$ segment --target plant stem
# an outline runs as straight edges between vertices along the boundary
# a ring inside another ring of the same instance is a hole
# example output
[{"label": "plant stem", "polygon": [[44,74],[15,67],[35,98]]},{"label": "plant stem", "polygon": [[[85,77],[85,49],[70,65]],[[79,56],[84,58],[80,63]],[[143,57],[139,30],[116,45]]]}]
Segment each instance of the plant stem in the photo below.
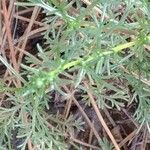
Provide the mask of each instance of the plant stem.
[{"label": "plant stem", "polygon": [[[121,44],[111,49],[112,50],[102,52],[98,51],[97,52],[90,55],[91,56],[86,56],[82,58],[77,59],[79,60],[74,60],[70,62],[66,63],[65,60],[63,60],[61,61],[59,66],[54,70],[47,73],[44,73],[48,75],[44,78],[46,79],[44,83],[42,84],[41,88],[45,87],[46,85],[50,83],[61,73],[67,69],[71,68],[72,67],[80,65],[81,66],[85,66],[92,61],[94,61],[100,58],[100,57],[107,56],[111,54],[117,53],[122,51],[123,50],[127,48],[129,48],[135,45],[138,41],[138,39],[135,39],[134,41],[123,44]],[[31,88],[31,84],[36,85],[34,84],[38,84],[35,82],[39,82],[40,78],[38,78],[38,81],[34,81],[34,83],[32,83],[32,80],[29,84],[29,89]],[[148,41],[150,40],[150,36],[147,36]],[[37,90],[35,89],[32,91],[34,92]],[[27,87],[28,85],[24,86],[28,89]],[[41,81],[43,78],[42,76],[42,78]],[[28,92],[31,93],[33,92]],[[39,86],[38,88],[40,88]],[[25,91],[26,93],[26,90]]]}]

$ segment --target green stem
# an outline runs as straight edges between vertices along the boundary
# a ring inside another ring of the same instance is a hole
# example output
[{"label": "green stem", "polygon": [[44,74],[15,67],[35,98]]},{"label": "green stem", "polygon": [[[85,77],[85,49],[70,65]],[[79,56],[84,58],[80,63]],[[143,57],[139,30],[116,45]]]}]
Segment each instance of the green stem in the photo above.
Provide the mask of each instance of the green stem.
[{"label": "green stem", "polygon": [[56,74],[55,75],[60,72],[60,67],[62,72],[63,71],[66,69],[68,69],[72,67],[76,66],[80,64],[85,64],[89,63],[89,62],[94,60],[100,57],[108,55],[122,51],[123,49],[131,47],[135,45],[136,41],[133,42],[129,42],[124,44],[121,44],[113,48],[112,47],[112,51],[108,51],[100,53],[97,52],[97,55],[92,55],[87,58],[88,59],[81,58],[77,60],[69,62],[70,63],[64,64],[61,68],[60,66],[55,70],[51,72],[48,73],[52,75]]},{"label": "green stem", "polygon": [[[68,69],[74,66],[81,64],[89,63],[89,62],[94,60],[100,57],[112,54],[112,53],[116,53],[120,52],[125,49],[128,48],[132,47],[133,46],[137,43],[137,40],[123,44],[121,44],[113,48],[112,47],[112,51],[108,51],[100,53],[97,53],[97,54],[96,58],[95,55],[93,55],[89,56],[86,60],[82,59],[77,60],[73,61],[72,61],[68,63],[63,66],[63,71],[66,69]],[[150,36],[146,37],[149,39],[147,40],[150,40]]]},{"label": "green stem", "polygon": [[136,41],[132,41],[134,42],[130,42],[123,44],[119,45],[111,49],[115,52],[119,52],[123,50],[124,49],[131,47],[135,45]]},{"label": "green stem", "polygon": [[[27,94],[28,92],[28,94],[36,91],[37,89],[35,88],[39,87],[38,88],[42,88],[42,89],[47,85],[53,81],[58,75],[67,69],[68,69],[75,66],[82,65],[80,66],[85,66],[92,61],[94,61],[100,58],[100,57],[107,56],[111,54],[120,52],[125,49],[128,48],[129,48],[137,44],[138,44],[138,39],[134,40],[134,41],[123,44],[121,44],[111,49],[112,50],[102,52],[98,51],[96,53],[89,55],[91,56],[86,56],[82,58],[80,58],[77,60],[76,60],[66,63],[65,63],[64,59],[61,63],[61,65],[60,65],[54,70],[47,73],[46,73],[47,75],[43,78],[44,77],[40,78],[40,77],[36,79],[32,82],[32,81],[26,86],[25,86],[28,91]],[[33,90],[32,90],[31,89],[29,93],[29,90],[31,87],[32,86],[34,87]],[[40,83],[40,87],[39,86],[39,81],[45,81],[42,83]],[[150,41],[150,36],[147,37],[148,41]]]}]

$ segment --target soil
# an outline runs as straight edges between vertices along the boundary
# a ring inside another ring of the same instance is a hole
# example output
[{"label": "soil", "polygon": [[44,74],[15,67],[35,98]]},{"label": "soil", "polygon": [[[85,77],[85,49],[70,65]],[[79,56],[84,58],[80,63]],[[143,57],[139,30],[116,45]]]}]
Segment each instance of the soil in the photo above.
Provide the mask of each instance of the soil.
[{"label": "soil", "polygon": [[[114,108],[115,109],[109,109],[101,110],[101,112],[107,124],[107,125],[113,134],[117,142],[120,143],[123,141],[125,142],[125,138],[127,137],[131,140],[128,144],[124,143],[123,144],[122,150],[139,150],[141,149],[140,144],[143,140],[145,131],[144,132],[144,129],[132,137],[128,136],[133,133],[138,125],[138,124],[132,117],[135,112],[136,109],[138,104],[133,103],[120,110],[120,111]],[[81,101],[82,97],[82,93],[76,93],[76,98],[88,117],[94,124],[94,126],[102,139],[104,137],[108,138],[103,128],[100,124],[96,114],[92,107],[87,105]],[[46,113],[54,114],[58,111],[63,115],[66,103],[63,99],[59,93],[54,92],[49,94],[52,98],[49,102],[49,107],[53,109],[46,110],[48,109],[45,109]],[[40,33],[38,33],[28,39],[25,49],[28,52],[36,56],[38,52],[36,47],[37,43],[40,43],[40,45],[45,46],[44,44],[43,35]],[[12,34],[14,34],[13,30],[16,25],[16,29],[15,32],[14,39],[18,39],[23,35],[25,31],[28,26],[28,22],[18,19],[17,22],[15,18],[13,19],[12,30]],[[91,128],[86,123],[83,127],[83,131],[81,131],[75,130],[73,134],[76,139],[78,139],[83,142],[88,143],[89,143],[90,135]],[[73,103],[72,103],[69,114],[73,115],[76,120],[80,117],[86,122],[77,106]],[[14,150],[20,150],[17,147],[23,139],[17,139],[17,132],[18,128],[11,132],[13,136],[12,143]],[[6,68],[4,65],[0,64],[0,76],[3,77],[6,70]],[[92,135],[91,139],[90,144],[96,146],[98,145],[96,138]],[[44,15],[41,10],[36,20],[40,22],[44,18],[45,14]],[[22,16],[27,18],[30,19],[32,11],[23,14]],[[32,30],[37,29],[40,27],[34,23]],[[147,144],[146,149],[144,150],[149,150],[150,148],[150,144]],[[74,149],[72,148],[74,147],[70,146],[69,150]],[[114,84],[116,84],[113,80],[107,82],[114,82]],[[108,94],[110,94],[111,91],[108,91]],[[76,5],[74,4],[74,8],[76,8]],[[130,87],[129,90],[131,89],[132,92],[132,87]],[[7,47],[5,50],[7,51]],[[23,62],[25,62],[24,60],[23,58]],[[122,11],[120,14],[121,15]],[[89,149],[88,147],[87,150]]]}]

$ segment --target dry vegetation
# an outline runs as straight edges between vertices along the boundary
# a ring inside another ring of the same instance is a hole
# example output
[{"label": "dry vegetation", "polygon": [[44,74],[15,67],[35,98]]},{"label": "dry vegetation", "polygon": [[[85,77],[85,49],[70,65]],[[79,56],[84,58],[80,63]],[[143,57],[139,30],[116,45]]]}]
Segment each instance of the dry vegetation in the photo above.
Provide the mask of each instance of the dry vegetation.
[{"label": "dry vegetation", "polygon": [[28,1],[22,0],[1,0],[0,3],[0,100],[0,150],[68,150],[72,149],[95,150],[149,150],[150,148],[150,48],[150,2],[147,0],[104,0],[100,1],[78,0],[32,0]]}]

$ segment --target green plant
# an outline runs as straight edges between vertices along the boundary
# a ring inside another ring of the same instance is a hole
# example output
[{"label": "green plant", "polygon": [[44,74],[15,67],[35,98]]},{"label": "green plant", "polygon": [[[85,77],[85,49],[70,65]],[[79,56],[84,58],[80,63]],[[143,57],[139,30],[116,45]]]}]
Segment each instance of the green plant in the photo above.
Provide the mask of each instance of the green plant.
[{"label": "green plant", "polygon": [[[61,117],[59,113],[48,115],[45,111],[46,109],[50,109],[48,103],[50,98],[49,93],[56,91],[62,95],[66,101],[69,97],[68,93],[63,90],[63,86],[71,86],[75,87],[77,91],[82,91],[84,94],[83,102],[89,103],[89,98],[87,94],[87,88],[83,86],[83,81],[88,81],[90,89],[93,94],[100,109],[102,109],[106,107],[110,109],[117,108],[119,111],[126,103],[130,103],[131,97],[128,88],[130,84],[132,87],[132,91],[136,96],[136,100],[138,107],[135,113],[136,118],[142,126],[146,124],[149,130],[150,116],[149,108],[150,106],[149,100],[150,96],[150,69],[149,71],[150,63],[149,59],[150,55],[149,51],[146,47],[150,42],[149,28],[150,16],[148,1],[138,1],[137,3],[130,1],[125,1],[126,8],[124,13],[121,17],[121,19],[116,18],[114,11],[112,8],[122,1],[96,1],[91,5],[86,8],[81,7],[82,2],[74,0],[79,10],[79,11],[75,16],[69,13],[70,5],[65,1],[60,4],[57,0],[48,1],[36,0],[31,0],[27,3],[18,2],[17,5],[32,6],[36,5],[43,8],[44,13],[46,13],[45,24],[49,25],[49,29],[43,33],[45,41],[46,48],[37,44],[38,53],[38,57],[31,55],[27,56],[25,64],[22,64],[22,71],[28,78],[24,86],[15,90],[10,90],[8,96],[7,100],[11,102],[12,106],[10,108],[0,107],[0,124],[1,128],[0,137],[1,137],[0,144],[12,150],[10,137],[12,130],[17,130],[17,138],[21,139],[20,147],[24,150],[29,139],[31,140],[33,145],[40,149],[62,149],[66,150],[69,145],[65,142],[65,138],[68,138],[68,131],[72,128],[82,129],[83,122],[81,119],[74,121],[73,115],[66,119]],[[97,16],[95,12],[94,5],[102,9],[101,17]],[[128,22],[127,18],[130,13],[134,21],[133,23]],[[28,118],[28,123],[24,122],[23,116],[26,111]],[[103,148],[107,141],[104,141],[99,143]],[[143,16],[141,20],[138,12],[139,8]],[[29,64],[34,64],[35,67],[29,67]],[[5,63],[5,64],[8,68],[12,68],[9,66]],[[106,16],[111,16],[108,20]],[[127,39],[131,39],[129,43]],[[9,70],[15,74],[11,69]]]}]

